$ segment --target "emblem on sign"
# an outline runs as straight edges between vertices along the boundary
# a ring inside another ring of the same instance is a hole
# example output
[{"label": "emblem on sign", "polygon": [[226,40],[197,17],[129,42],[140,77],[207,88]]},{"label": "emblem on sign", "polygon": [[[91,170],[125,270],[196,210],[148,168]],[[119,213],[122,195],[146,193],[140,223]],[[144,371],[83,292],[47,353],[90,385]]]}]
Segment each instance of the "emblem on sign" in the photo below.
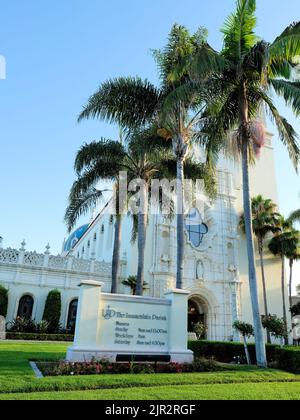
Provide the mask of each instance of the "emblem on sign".
[{"label": "emblem on sign", "polygon": [[116,313],[114,310],[113,311],[109,305],[107,308],[107,309],[102,311],[104,319],[107,320],[109,320],[115,317]]}]

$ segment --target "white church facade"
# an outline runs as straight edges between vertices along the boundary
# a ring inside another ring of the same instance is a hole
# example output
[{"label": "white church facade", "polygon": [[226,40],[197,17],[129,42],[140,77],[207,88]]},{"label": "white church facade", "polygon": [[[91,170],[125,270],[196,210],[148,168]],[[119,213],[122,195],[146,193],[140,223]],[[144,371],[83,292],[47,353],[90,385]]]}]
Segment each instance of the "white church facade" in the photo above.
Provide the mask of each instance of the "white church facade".
[{"label": "white church facade", "polygon": [[[239,340],[232,327],[234,321],[240,319],[252,323],[252,315],[247,273],[248,265],[245,236],[238,228],[239,219],[243,211],[242,188],[242,175],[239,165],[223,158],[218,165],[218,193],[215,201],[199,209],[190,209],[189,216],[200,222],[192,228],[187,225],[185,239],[184,280],[184,289],[190,291],[189,302],[189,330],[192,323],[199,319],[207,325],[207,340]],[[29,310],[32,318],[40,321],[47,295],[50,290],[57,288],[62,292],[63,308],[61,322],[66,327],[74,318],[79,290],[78,286],[81,280],[94,280],[104,282],[104,291],[109,292],[114,230],[114,219],[105,212],[100,212],[92,222],[79,228],[65,241],[62,254],[58,256],[51,256],[48,247],[43,255],[25,251],[24,243],[20,250],[6,249],[0,243],[0,284],[9,289],[9,298],[8,321],[22,314],[22,303]],[[150,217],[147,233],[145,267],[145,280],[149,286],[144,295],[152,297],[163,297],[167,291],[175,288],[176,268],[176,222],[158,215]],[[251,170],[251,196],[260,194],[278,203],[276,184],[276,177],[271,135],[269,133],[267,142],[257,163]],[[130,295],[130,289],[122,284],[122,280],[136,274],[137,262],[137,246],[130,241],[131,237],[132,221],[128,215],[123,223],[121,250],[121,275],[118,293]],[[267,280],[270,312],[282,317],[281,290],[280,286],[281,264],[279,260],[268,254],[266,249],[266,276]],[[259,262],[257,258],[257,270],[261,305],[263,309],[263,302]]]}]

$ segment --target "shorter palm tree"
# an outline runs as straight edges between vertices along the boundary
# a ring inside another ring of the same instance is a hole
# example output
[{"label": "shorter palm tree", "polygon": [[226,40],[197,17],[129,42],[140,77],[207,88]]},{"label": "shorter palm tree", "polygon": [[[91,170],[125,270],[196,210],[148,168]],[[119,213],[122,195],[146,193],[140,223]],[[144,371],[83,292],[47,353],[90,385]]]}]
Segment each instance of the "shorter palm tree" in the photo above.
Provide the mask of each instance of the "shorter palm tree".
[{"label": "shorter palm tree", "polygon": [[[137,287],[137,277],[135,276],[129,276],[127,280],[122,281],[122,284],[125,286],[130,288],[132,293],[132,295],[136,295]],[[144,281],[143,287],[143,291],[147,290],[148,288],[148,284],[145,282]]]},{"label": "shorter palm tree", "polygon": [[288,220],[292,223],[296,222],[300,222],[300,209],[295,211],[290,215],[290,216]]},{"label": "shorter palm tree", "polygon": [[[264,306],[264,311],[266,318],[269,314],[266,281],[264,263],[264,243],[266,236],[270,233],[274,233],[280,230],[278,226],[280,219],[280,215],[276,211],[277,207],[275,203],[270,199],[265,199],[260,195],[252,199],[252,216],[253,230],[257,240],[258,250],[260,258],[260,262],[262,279],[263,288]],[[245,233],[245,218],[243,213],[240,222],[240,226]],[[271,343],[271,336],[269,332],[267,332],[268,343]]]},{"label": "shorter palm tree", "polygon": [[248,365],[251,365],[251,360],[248,347],[247,338],[249,338],[254,335],[254,329],[252,325],[237,320],[233,325],[233,328],[240,333],[243,337],[245,353]]},{"label": "shorter palm tree", "polygon": [[[118,185],[119,173],[122,169],[121,164],[124,158],[124,153],[122,145],[118,142],[102,138],[100,142],[96,142],[83,146],[77,154],[75,164],[75,169],[78,175],[78,179],[74,183],[71,189],[69,200],[69,204],[66,210],[65,219],[69,232],[73,229],[77,221],[81,216],[86,214],[97,205],[105,192],[109,190],[100,190],[95,187],[100,181],[105,180],[112,181],[115,186]],[[118,280],[120,273],[120,249],[122,222],[122,212],[116,212],[115,223],[115,236],[112,263],[112,280],[111,293],[117,293]],[[115,202],[118,203],[117,197],[118,197],[116,186],[114,189]]]},{"label": "shorter palm tree", "polygon": [[[285,267],[285,262],[286,256],[291,254],[296,248],[296,239],[295,230],[291,228],[291,224],[283,218],[281,220],[281,232],[274,235],[274,236],[269,245],[269,249],[274,256],[280,256],[282,264],[281,283],[282,294],[283,312],[283,317],[285,325],[286,331],[288,331],[287,315],[286,300],[286,290]],[[285,344],[288,345],[288,336],[285,339]]]},{"label": "shorter palm tree", "polygon": [[295,262],[300,260],[300,232],[296,230],[292,229],[289,241],[289,247],[286,251],[285,257],[289,260],[290,273],[289,288],[289,298],[290,308],[292,308],[293,304],[292,298],[293,282],[293,272],[294,264]]}]

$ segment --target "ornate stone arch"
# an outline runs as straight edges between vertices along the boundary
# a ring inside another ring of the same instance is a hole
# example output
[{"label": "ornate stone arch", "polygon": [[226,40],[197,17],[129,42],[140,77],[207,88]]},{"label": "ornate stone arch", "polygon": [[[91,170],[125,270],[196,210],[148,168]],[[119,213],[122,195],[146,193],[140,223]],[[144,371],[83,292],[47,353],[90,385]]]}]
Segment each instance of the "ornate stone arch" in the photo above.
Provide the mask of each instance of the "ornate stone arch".
[{"label": "ornate stone arch", "polygon": [[218,332],[219,316],[219,304],[217,299],[213,292],[208,289],[204,287],[196,288],[192,290],[188,299],[199,304],[204,309],[206,317],[206,324],[208,329],[207,338],[210,340],[217,340],[219,336]]}]

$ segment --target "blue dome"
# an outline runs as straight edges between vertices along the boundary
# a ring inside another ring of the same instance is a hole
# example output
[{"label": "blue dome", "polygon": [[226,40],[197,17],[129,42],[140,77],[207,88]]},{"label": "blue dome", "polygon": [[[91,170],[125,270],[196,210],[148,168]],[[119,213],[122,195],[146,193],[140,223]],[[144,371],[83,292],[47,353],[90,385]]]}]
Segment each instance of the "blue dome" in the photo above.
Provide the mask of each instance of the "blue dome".
[{"label": "blue dome", "polygon": [[89,227],[89,224],[87,224],[82,226],[72,233],[66,241],[64,247],[64,252],[68,252],[72,250],[80,239],[82,238],[87,231]]}]

